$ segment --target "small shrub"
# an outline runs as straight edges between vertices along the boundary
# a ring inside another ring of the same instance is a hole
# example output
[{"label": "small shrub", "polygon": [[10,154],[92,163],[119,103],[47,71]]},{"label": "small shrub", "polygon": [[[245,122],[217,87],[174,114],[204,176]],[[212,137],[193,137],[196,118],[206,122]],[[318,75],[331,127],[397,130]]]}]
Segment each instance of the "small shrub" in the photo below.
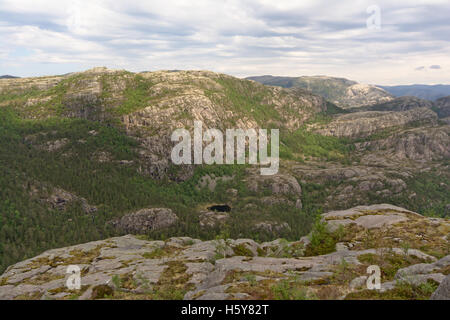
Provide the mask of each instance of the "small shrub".
[{"label": "small shrub", "polygon": [[253,257],[253,255],[252,251],[245,246],[245,244],[240,244],[234,247],[233,248],[234,254],[237,256],[242,256]]},{"label": "small shrub", "polygon": [[335,237],[332,232],[327,228],[327,222],[321,221],[319,217],[313,227],[311,235],[311,241],[306,248],[305,252],[305,256],[311,256],[327,254],[335,251],[336,243]]},{"label": "small shrub", "polygon": [[114,291],[110,286],[106,285],[99,285],[95,287],[94,287],[92,292],[91,299],[102,299],[111,297],[114,295]]},{"label": "small shrub", "polygon": [[308,289],[300,284],[298,281],[294,281],[285,279],[280,281],[271,287],[271,289],[274,299],[279,300],[307,300],[312,299],[315,297],[308,294]]},{"label": "small shrub", "polygon": [[149,259],[155,259],[160,258],[166,255],[166,253],[163,249],[159,248],[155,248],[152,252],[147,252],[142,255],[144,258]]}]

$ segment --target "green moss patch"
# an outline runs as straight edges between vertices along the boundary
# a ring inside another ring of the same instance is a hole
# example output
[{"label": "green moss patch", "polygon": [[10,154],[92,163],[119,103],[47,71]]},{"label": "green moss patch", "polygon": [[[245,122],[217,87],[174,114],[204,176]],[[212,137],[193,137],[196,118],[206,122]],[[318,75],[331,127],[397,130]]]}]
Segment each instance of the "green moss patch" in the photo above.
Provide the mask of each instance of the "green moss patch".
[{"label": "green moss patch", "polygon": [[375,290],[366,290],[355,292],[349,294],[344,298],[347,300],[428,300],[434,291],[437,289],[438,285],[435,281],[429,281],[425,283],[418,285],[413,285],[406,282],[398,282],[394,289],[382,292]]},{"label": "green moss patch", "polygon": [[397,254],[392,252],[387,253],[382,255],[378,254],[364,254],[359,256],[358,259],[361,262],[367,265],[376,265],[380,266],[381,271],[382,275],[382,281],[388,281],[393,280],[395,275],[399,269],[407,267],[411,265],[427,262],[422,259],[420,259],[414,256]]}]

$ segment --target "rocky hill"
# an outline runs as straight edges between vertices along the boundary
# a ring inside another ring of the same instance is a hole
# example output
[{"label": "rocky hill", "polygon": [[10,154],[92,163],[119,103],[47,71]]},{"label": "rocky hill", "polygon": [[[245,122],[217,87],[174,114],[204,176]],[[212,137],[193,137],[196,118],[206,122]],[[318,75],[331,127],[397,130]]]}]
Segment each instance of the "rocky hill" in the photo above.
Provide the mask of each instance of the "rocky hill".
[{"label": "rocky hill", "polygon": [[[130,235],[47,251],[40,255],[9,267],[0,278],[0,299],[209,299],[428,299],[450,273],[450,259],[449,244],[450,224],[448,220],[427,218],[399,207],[384,204],[371,206],[362,206],[342,211],[333,211],[322,215],[322,222],[317,222],[311,234],[295,242],[289,242],[280,239],[269,242],[258,243],[250,239],[222,239],[203,241],[186,237],[171,238],[165,241],[150,241],[143,238]],[[367,267],[375,264],[381,267],[381,290],[367,290],[366,283],[368,278]],[[67,268],[70,264],[80,267],[81,288],[70,290],[65,286],[68,279]],[[439,289],[440,298],[450,299],[447,291]]]},{"label": "rocky hill", "polygon": [[186,124],[188,120],[195,118],[204,122],[208,125],[229,124],[248,127],[273,123],[279,126],[285,126],[291,129],[297,127],[314,113],[327,110],[323,99],[310,93],[294,94],[284,90],[262,86],[256,83],[206,71],[169,71],[147,72],[135,74],[127,71],[102,68],[95,68],[85,72],[69,74],[64,76],[13,79],[0,81],[0,92],[2,96],[2,105],[13,104],[28,118],[36,118],[52,116],[74,117],[95,120],[118,117],[129,127],[143,126],[137,120],[144,122],[146,115],[153,118],[155,109],[159,110],[158,121],[154,121],[155,126],[164,124],[169,129]]},{"label": "rocky hill", "polygon": [[275,86],[280,86],[286,88],[293,88],[298,87],[309,90],[342,108],[354,108],[366,105],[378,104],[392,100],[394,97],[385,90],[375,86],[362,84],[347,79],[322,76],[283,77],[267,76],[259,76],[246,78],[266,85]]}]

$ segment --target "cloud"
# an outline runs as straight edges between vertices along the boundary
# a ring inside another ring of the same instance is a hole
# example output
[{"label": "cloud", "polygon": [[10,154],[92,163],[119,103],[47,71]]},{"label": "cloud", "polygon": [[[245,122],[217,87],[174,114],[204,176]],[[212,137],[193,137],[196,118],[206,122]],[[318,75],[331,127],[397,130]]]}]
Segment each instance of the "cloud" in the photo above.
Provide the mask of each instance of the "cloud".
[{"label": "cloud", "polygon": [[1,0],[0,5],[0,74],[10,73],[22,76],[75,71],[98,65],[128,69],[132,71],[166,69],[206,69],[241,76],[265,74],[288,75],[292,76],[322,74],[348,77],[362,82],[386,84],[413,82],[444,82],[444,75],[437,73],[418,73],[411,66],[421,66],[428,61],[436,62],[442,68],[450,64],[450,27],[447,14],[450,10],[450,2],[442,0],[402,0],[398,1],[378,0],[377,3],[381,9],[381,30],[368,30],[365,23],[369,16],[366,10],[374,1],[364,0],[356,2],[348,0],[338,1],[310,0],[297,1],[279,0],[216,1],[202,0],[197,1],[177,0],[127,1],[99,0],[84,1],[76,0]]},{"label": "cloud", "polygon": [[425,69],[425,66],[420,66],[414,69],[420,71]]},{"label": "cloud", "polygon": [[441,69],[441,66],[439,65],[432,65],[428,68],[433,69]]}]

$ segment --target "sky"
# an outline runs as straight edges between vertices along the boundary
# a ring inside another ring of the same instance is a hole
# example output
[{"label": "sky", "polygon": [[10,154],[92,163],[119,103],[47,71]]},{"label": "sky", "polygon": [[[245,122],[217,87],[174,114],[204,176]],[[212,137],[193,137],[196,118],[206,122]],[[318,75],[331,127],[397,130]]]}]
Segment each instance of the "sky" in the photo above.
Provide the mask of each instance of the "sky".
[{"label": "sky", "polygon": [[114,69],[124,69],[135,72],[161,70],[209,70],[241,77],[269,74],[283,76],[324,75],[349,78],[363,83],[385,85],[408,84],[450,84],[450,0],[331,0],[327,1],[317,0],[124,0],[0,0],[0,74],[9,74],[23,77],[61,74],[84,70],[97,66],[104,66]]}]

